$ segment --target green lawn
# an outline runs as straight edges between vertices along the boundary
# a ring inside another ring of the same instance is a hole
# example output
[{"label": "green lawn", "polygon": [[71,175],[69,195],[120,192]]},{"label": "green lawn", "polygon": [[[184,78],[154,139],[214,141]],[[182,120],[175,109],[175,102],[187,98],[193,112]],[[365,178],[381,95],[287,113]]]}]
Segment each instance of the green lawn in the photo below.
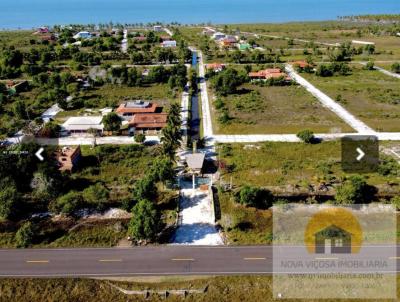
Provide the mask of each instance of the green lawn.
[{"label": "green lawn", "polygon": [[400,131],[400,80],[383,74],[378,71],[367,71],[358,66],[353,66],[352,74],[347,76],[320,77],[310,74],[301,74],[313,84],[334,99],[340,94],[343,100],[341,103],[345,108],[358,117],[369,126],[378,131],[384,131],[393,132]]},{"label": "green lawn", "polygon": [[317,133],[342,132],[352,132],[352,129],[337,117],[336,115],[325,108],[310,94],[305,89],[300,86],[295,85],[291,86],[282,86],[262,87],[252,84],[245,84],[238,89],[244,92],[222,98],[231,118],[230,122],[222,124],[218,119],[219,114],[214,105],[212,110],[215,133],[222,134],[267,134],[296,133],[304,129],[310,129]]}]

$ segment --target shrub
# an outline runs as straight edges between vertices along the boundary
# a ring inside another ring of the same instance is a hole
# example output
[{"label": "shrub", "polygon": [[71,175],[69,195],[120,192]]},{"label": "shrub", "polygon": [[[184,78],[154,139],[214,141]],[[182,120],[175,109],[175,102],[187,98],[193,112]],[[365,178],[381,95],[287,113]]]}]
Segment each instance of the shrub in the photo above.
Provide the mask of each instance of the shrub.
[{"label": "shrub", "polygon": [[83,199],[81,194],[77,192],[73,191],[70,192],[60,197],[54,202],[50,203],[49,207],[50,211],[57,213],[60,213],[68,215],[72,215],[77,209],[81,207],[83,203]]},{"label": "shrub", "polygon": [[364,67],[365,70],[372,70],[376,69],[374,67],[374,62],[372,61],[368,61]]},{"label": "shrub", "polygon": [[136,143],[140,143],[141,144],[145,142],[146,138],[147,137],[143,134],[140,133],[136,134],[135,133],[134,139]]},{"label": "shrub", "polygon": [[95,206],[99,211],[104,210],[107,202],[108,202],[110,194],[109,190],[102,184],[100,183],[96,183],[96,184],[89,187],[84,190],[82,194],[84,200],[87,204],[91,206]]},{"label": "shrub", "polygon": [[273,201],[273,197],[271,193],[270,192],[263,189],[257,187],[253,187],[246,185],[240,190],[238,195],[237,198],[238,202],[244,205],[259,208],[267,208],[271,206]]},{"label": "shrub", "polygon": [[17,244],[17,247],[22,248],[29,247],[27,246],[31,245],[35,235],[35,231],[32,223],[30,222],[25,222],[19,229],[16,233],[15,235],[15,239]]},{"label": "shrub", "polygon": [[398,212],[400,209],[400,196],[396,196],[391,199],[391,203],[396,209]]},{"label": "shrub", "polygon": [[391,68],[392,72],[399,73],[400,73],[400,63],[398,62],[396,62],[392,64]]},{"label": "shrub", "polygon": [[357,204],[368,202],[371,197],[372,197],[369,193],[369,187],[365,181],[364,177],[357,175],[353,175],[340,186],[338,187],[337,192],[335,198],[335,204],[346,205],[350,204],[359,203]]},{"label": "shrub", "polygon": [[150,240],[154,239],[157,233],[159,224],[159,215],[153,203],[148,200],[144,199],[141,200],[133,207],[132,212],[133,216],[130,222],[128,231],[130,236],[138,240]]},{"label": "shrub", "polygon": [[315,141],[315,137],[313,132],[310,130],[303,130],[298,133],[297,132],[297,137],[300,139],[305,143],[309,144],[314,142]]}]

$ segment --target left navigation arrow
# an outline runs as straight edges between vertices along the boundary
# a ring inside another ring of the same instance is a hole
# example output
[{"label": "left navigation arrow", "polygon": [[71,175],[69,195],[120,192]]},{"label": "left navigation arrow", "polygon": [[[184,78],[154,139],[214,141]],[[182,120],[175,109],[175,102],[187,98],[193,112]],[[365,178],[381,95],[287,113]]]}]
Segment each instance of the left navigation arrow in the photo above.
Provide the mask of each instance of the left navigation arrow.
[{"label": "left navigation arrow", "polygon": [[41,156],[42,152],[43,154],[44,148],[40,148],[35,154],[36,157],[41,161],[45,160],[44,159],[42,155]]}]

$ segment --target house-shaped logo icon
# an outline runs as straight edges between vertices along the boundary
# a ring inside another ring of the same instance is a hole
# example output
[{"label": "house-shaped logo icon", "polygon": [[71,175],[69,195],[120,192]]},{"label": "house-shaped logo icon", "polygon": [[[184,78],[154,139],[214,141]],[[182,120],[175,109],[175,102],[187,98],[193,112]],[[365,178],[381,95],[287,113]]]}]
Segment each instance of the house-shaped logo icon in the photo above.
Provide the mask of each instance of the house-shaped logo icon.
[{"label": "house-shaped logo icon", "polygon": [[358,253],[361,248],[363,237],[361,226],[357,218],[349,208],[339,207],[333,207],[329,206],[319,210],[310,217],[304,233],[304,241],[306,249],[309,253],[326,254],[334,254],[339,253],[343,254]]},{"label": "house-shaped logo icon", "polygon": [[331,225],[315,233],[315,253],[321,254],[342,253],[351,253],[351,240],[352,234],[335,225]]}]

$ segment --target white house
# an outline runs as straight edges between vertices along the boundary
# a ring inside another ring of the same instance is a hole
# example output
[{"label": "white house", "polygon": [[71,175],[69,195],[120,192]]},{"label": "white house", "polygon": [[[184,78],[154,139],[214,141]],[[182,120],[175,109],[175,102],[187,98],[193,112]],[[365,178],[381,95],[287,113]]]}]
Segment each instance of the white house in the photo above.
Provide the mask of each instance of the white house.
[{"label": "white house", "polygon": [[223,39],[227,36],[225,34],[220,32],[217,32],[212,35],[212,39],[217,40]]},{"label": "white house", "polygon": [[62,126],[62,131],[66,131],[70,134],[74,134],[83,135],[88,134],[89,129],[93,129],[97,130],[97,133],[100,134],[103,132],[104,127],[102,123],[103,116],[83,116],[81,117],[70,117]]},{"label": "white house", "polygon": [[177,42],[174,40],[170,40],[172,41],[164,41],[161,43],[162,47],[166,48],[171,47],[175,47],[177,46]]},{"label": "white house", "polygon": [[84,31],[80,31],[82,32],[79,32],[72,37],[75,39],[89,39],[93,36],[92,35],[90,32]]},{"label": "white house", "polygon": [[162,30],[162,26],[158,25],[157,25],[153,27],[154,31],[157,32],[161,32]]}]

